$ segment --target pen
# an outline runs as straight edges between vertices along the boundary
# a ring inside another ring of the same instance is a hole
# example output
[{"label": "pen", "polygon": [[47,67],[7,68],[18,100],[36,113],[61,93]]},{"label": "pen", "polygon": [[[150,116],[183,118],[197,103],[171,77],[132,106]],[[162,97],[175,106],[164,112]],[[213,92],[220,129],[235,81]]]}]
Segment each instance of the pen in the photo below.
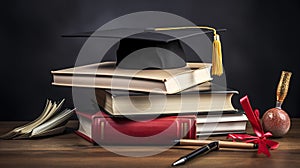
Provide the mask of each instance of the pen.
[{"label": "pen", "polygon": [[196,150],[191,153],[187,154],[187,155],[180,158],[176,161],[173,164],[172,162],[172,166],[176,166],[182,164],[183,164],[189,160],[197,156],[206,154],[211,151],[216,150],[219,148],[219,142],[215,141],[213,142],[212,142]]},{"label": "pen", "polygon": [[[258,148],[258,144],[250,143],[241,142],[223,141],[218,141],[219,143],[219,148],[230,148],[247,149],[256,149]],[[209,143],[214,142],[213,140],[207,140],[189,139],[179,139],[181,140],[176,140],[174,141],[180,145],[187,146],[200,146],[205,145]]]}]

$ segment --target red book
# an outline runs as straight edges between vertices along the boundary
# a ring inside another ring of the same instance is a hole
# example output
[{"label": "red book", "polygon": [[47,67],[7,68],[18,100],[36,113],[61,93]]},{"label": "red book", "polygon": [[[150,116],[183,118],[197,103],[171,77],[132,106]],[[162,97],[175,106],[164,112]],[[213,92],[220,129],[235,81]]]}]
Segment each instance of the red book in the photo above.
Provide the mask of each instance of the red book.
[{"label": "red book", "polygon": [[85,139],[91,142],[96,142],[97,144],[114,145],[156,145],[158,144],[163,145],[172,144],[174,140],[181,139],[181,138],[196,139],[196,115],[174,116],[168,116],[160,117],[150,120],[140,120],[136,121],[126,118],[116,117],[112,117],[103,112],[98,112],[94,114],[89,114],[80,112],[76,112],[78,118],[80,123],[79,128],[76,133]]}]

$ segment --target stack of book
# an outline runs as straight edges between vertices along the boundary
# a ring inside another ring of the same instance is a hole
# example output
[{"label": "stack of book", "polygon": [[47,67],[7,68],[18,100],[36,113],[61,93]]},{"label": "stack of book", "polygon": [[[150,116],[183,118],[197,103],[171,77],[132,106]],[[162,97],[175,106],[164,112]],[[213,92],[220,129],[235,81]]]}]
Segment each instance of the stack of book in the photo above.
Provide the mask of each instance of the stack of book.
[{"label": "stack of book", "polygon": [[90,141],[100,144],[167,144],[174,140],[185,138],[194,139],[200,136],[206,136],[240,132],[244,132],[246,128],[247,118],[244,113],[235,109],[231,102],[232,97],[239,92],[212,83],[212,79],[210,73],[211,64],[201,63],[187,63],[186,67],[180,68],[162,70],[158,69],[133,70],[116,68],[116,62],[103,62],[99,63],[53,71],[53,85],[94,88],[96,100],[101,110],[95,113],[91,113],[83,111],[76,111],[80,124],[76,134]]}]

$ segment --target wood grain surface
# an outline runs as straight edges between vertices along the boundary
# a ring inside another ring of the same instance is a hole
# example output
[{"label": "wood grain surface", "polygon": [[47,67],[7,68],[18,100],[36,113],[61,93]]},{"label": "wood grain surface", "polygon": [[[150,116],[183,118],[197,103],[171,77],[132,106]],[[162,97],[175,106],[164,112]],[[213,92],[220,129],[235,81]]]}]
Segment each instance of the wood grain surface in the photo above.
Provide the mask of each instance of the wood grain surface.
[{"label": "wood grain surface", "polygon": [[[171,167],[171,163],[178,159],[178,158],[191,152],[198,147],[192,146],[175,146],[163,152],[152,156],[142,157],[128,157],[119,155],[109,151],[99,146],[93,145],[72,132],[77,126],[77,121],[71,121],[68,129],[65,134],[52,137],[42,138],[30,140],[0,140],[0,168],[25,167],[106,167],[110,168],[121,167]],[[244,150],[222,149],[194,159],[184,165],[177,167],[209,167],[223,168],[225,167],[254,168],[265,167],[263,168],[300,167],[300,119],[292,119],[292,123],[291,130],[284,138],[272,139],[280,143],[279,148],[271,151],[271,157],[269,158],[261,154],[259,155],[254,150]],[[160,147],[154,146],[148,146],[136,148],[132,148],[129,146],[120,146],[118,149],[125,152],[139,154],[139,152],[156,152]],[[19,125],[25,124],[23,122],[0,122],[0,135]],[[247,125],[248,133],[251,133],[251,126]],[[220,137],[214,137],[214,139],[226,139],[222,136]]]}]

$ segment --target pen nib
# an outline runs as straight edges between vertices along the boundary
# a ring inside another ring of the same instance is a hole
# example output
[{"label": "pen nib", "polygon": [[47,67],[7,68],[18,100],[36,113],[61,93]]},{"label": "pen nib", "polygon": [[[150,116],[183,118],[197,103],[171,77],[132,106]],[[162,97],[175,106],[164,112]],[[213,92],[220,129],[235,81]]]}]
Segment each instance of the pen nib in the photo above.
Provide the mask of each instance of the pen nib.
[{"label": "pen nib", "polygon": [[186,159],[184,158],[182,158],[178,160],[173,163],[172,166],[175,166],[185,163]]}]

